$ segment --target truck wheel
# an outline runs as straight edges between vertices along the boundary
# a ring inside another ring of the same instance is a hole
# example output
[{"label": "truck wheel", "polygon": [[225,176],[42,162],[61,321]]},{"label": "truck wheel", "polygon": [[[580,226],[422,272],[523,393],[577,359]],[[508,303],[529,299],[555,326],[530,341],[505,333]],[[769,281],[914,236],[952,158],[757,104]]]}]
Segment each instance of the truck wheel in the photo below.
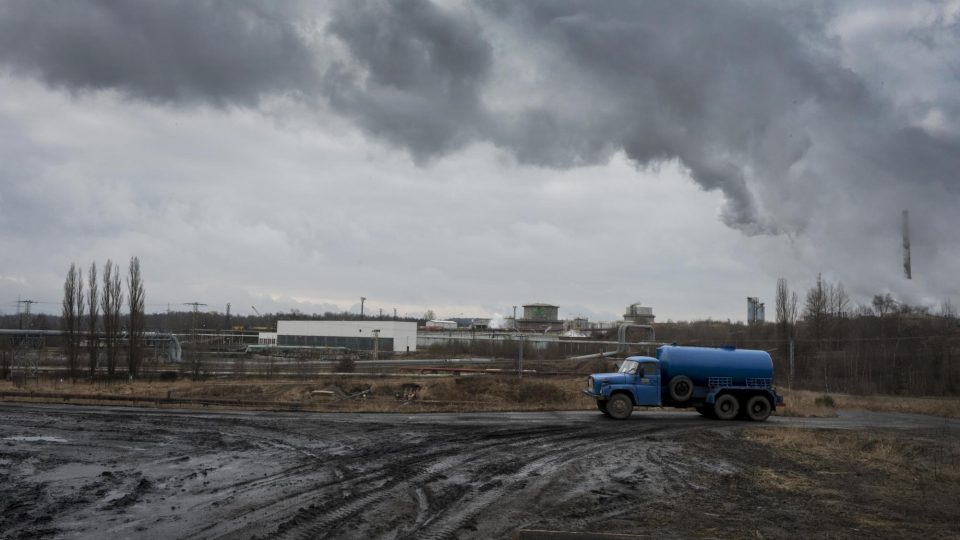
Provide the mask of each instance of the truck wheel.
[{"label": "truck wheel", "polygon": [[706,405],[698,406],[695,408],[698,413],[703,416],[707,418],[716,419],[713,409],[710,405]]},{"label": "truck wheel", "polygon": [[680,402],[684,402],[690,399],[693,393],[693,384],[690,378],[686,376],[675,376],[669,381],[668,390],[670,397],[675,401]]},{"label": "truck wheel", "polygon": [[739,403],[736,397],[730,394],[724,394],[717,397],[713,409],[717,419],[724,420],[732,420],[737,417],[740,408]]},{"label": "truck wheel", "polygon": [[615,419],[621,420],[626,419],[631,415],[633,408],[632,402],[628,396],[624,394],[614,394],[607,402],[606,407],[608,415]]},{"label": "truck wheel", "polygon": [[597,400],[596,403],[598,408],[604,415],[609,416],[611,416],[610,415],[607,409],[607,402],[604,400]]},{"label": "truck wheel", "polygon": [[750,420],[759,422],[764,421],[770,416],[772,409],[770,402],[766,397],[759,395],[751,397],[747,402],[746,407],[746,415]]}]

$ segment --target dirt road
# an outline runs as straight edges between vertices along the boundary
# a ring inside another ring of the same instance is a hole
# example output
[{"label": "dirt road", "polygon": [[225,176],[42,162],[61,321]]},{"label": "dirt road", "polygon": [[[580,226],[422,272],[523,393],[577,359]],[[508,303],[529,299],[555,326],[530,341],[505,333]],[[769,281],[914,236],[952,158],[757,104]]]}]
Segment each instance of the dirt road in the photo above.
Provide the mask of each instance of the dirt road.
[{"label": "dirt road", "polygon": [[[803,433],[871,431],[939,442],[948,449],[960,443],[960,421],[932,417],[848,412],[835,419],[772,418],[764,425],[706,420],[692,413],[639,413],[626,422],[610,421],[593,412],[384,415],[380,414],[238,413],[12,404],[0,404],[0,537],[276,538],[504,538],[520,526],[648,534],[654,537],[807,536],[954,536],[960,533],[954,502],[960,493],[955,482],[923,483],[918,487],[929,500],[920,501],[910,486],[901,486],[891,494],[876,494],[886,480],[871,464],[824,463],[824,470],[813,470],[802,457],[783,455],[744,434],[804,428]],[[811,481],[790,490],[770,485],[758,471],[769,471]]]}]

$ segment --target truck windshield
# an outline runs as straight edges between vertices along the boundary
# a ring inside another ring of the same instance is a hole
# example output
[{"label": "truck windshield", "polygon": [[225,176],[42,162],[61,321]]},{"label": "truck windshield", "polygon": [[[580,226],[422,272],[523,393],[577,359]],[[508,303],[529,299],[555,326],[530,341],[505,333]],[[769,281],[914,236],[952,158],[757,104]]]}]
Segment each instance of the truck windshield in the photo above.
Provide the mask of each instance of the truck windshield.
[{"label": "truck windshield", "polygon": [[618,372],[624,374],[637,374],[638,363],[637,361],[627,360],[622,363]]}]

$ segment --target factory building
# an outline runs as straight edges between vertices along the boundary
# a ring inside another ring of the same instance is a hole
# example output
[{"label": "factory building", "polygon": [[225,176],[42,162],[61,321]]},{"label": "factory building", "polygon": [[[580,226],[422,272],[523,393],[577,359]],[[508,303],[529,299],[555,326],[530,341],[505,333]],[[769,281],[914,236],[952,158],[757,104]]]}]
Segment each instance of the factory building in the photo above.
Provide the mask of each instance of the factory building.
[{"label": "factory building", "polygon": [[654,324],[655,316],[651,307],[644,307],[640,301],[627,306],[623,319],[625,323],[636,324],[650,325]]},{"label": "factory building", "polygon": [[280,347],[344,347],[358,351],[371,351],[375,350],[399,352],[412,352],[416,350],[417,340],[417,324],[412,322],[389,320],[362,320],[358,321],[277,321],[276,344]]},{"label": "factory building", "polygon": [[258,345],[271,346],[277,346],[277,332],[258,332]]},{"label": "factory building", "polygon": [[454,330],[458,328],[457,322],[452,320],[430,320],[426,322],[424,329],[428,331],[445,330]]},{"label": "factory building", "polygon": [[756,297],[747,297],[747,324],[764,323],[765,321],[765,304]]},{"label": "factory building", "polygon": [[543,332],[549,329],[558,332],[562,330],[562,321],[559,320],[559,307],[554,305],[542,303],[534,303],[532,304],[523,305],[523,318],[516,320],[516,329],[520,331]]}]

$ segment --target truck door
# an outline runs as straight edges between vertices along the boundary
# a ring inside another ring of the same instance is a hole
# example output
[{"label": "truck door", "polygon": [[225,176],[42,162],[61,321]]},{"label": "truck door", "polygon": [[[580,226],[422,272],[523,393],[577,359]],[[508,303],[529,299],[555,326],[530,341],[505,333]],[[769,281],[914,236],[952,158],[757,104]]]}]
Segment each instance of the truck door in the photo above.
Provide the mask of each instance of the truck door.
[{"label": "truck door", "polygon": [[635,393],[638,406],[660,406],[660,376],[659,363],[655,362],[642,362],[638,367],[635,386]]}]

